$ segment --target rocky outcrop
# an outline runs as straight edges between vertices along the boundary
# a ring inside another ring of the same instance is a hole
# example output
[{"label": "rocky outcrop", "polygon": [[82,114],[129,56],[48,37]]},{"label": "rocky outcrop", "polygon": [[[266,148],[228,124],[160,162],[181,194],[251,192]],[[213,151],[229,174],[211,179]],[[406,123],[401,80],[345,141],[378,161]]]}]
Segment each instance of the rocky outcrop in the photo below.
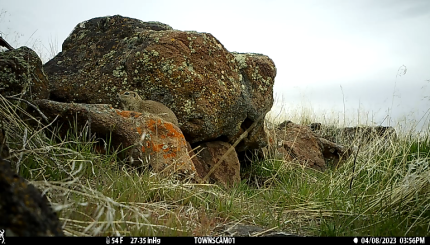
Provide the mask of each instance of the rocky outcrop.
[{"label": "rocky outcrop", "polygon": [[[231,144],[235,145],[235,150],[212,175],[211,180],[227,186],[240,180],[240,165],[237,159],[237,153],[261,148],[267,145],[267,137],[262,118],[271,109],[273,102],[273,87],[276,69],[272,60],[265,55],[246,53],[230,53],[212,34],[175,30],[168,25],[157,22],[146,22],[116,15],[91,19],[78,24],[63,44],[62,52],[41,67],[41,63],[34,51],[26,52],[36,57],[39,63],[27,65],[36,69],[26,69],[30,72],[24,76],[37,78],[31,84],[32,95],[24,98],[38,106],[40,111],[31,114],[37,117],[46,115],[45,121],[57,119],[57,123],[63,124],[63,131],[74,117],[78,125],[87,125],[98,137],[103,138],[112,133],[114,147],[126,148],[125,155],[131,164],[138,166],[147,161],[156,172],[175,172],[178,168],[188,176],[203,177],[222,155]],[[122,91],[134,91],[145,100],[157,101],[171,109],[177,118],[179,127],[166,122],[152,114],[119,110],[119,100],[115,95]],[[202,146],[203,151],[191,160],[189,155],[195,155],[191,147]],[[23,79],[20,86],[8,95],[19,93],[26,86]],[[34,59],[13,54],[17,61]],[[16,63],[8,61],[11,66],[15,67]],[[18,52],[21,48],[6,53]],[[233,144],[240,138],[240,144]],[[49,76],[49,92],[47,78]]]},{"label": "rocky outcrop", "polygon": [[[142,98],[160,102],[170,108],[177,116],[182,132],[191,145],[203,142],[219,140],[232,143],[261,115],[268,112],[273,103],[273,87],[276,69],[272,60],[266,56],[258,54],[241,54],[228,52],[216,38],[208,33],[203,33],[179,31],[160,23],[146,22],[116,15],[115,16],[95,18],[78,24],[63,44],[63,51],[46,64],[44,68],[50,79],[51,99],[64,102],[97,103],[110,103],[117,108],[119,102],[115,96],[119,91],[128,90],[137,91]],[[236,148],[237,152],[258,148],[267,144],[262,121]]]},{"label": "rocky outcrop", "polygon": [[36,53],[28,47],[21,47],[20,48],[11,50],[10,51],[0,52],[0,91],[3,96],[13,96],[22,93],[22,99],[30,100],[37,99],[47,99],[49,95],[48,84],[48,80],[42,69],[42,62]]},{"label": "rocky outcrop", "polygon": [[37,189],[12,171],[9,163],[0,158],[0,217],[0,227],[6,230],[6,236],[64,236],[61,224],[56,214],[52,209],[46,197]]},{"label": "rocky outcrop", "polygon": [[66,103],[56,102],[48,100],[36,100],[34,102],[45,114],[51,121],[58,115],[57,122],[62,123],[65,131],[70,121],[74,121],[81,127],[87,123],[93,133],[98,137],[104,138],[111,134],[112,140],[112,144],[114,148],[127,149],[124,157],[127,157],[130,164],[139,167],[148,163],[155,172],[161,173],[169,175],[174,174],[187,178],[194,178],[196,171],[192,161],[189,158],[187,150],[187,144],[181,130],[173,124],[165,121],[158,116],[148,113],[144,114],[140,113],[115,109],[108,105],[104,104],[88,104]]}]

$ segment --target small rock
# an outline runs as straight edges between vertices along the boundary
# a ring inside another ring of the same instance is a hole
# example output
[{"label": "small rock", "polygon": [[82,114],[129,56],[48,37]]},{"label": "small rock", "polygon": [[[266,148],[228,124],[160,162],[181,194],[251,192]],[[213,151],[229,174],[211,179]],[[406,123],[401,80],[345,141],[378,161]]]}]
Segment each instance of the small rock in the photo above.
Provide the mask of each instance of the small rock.
[{"label": "small rock", "polygon": [[[230,144],[225,142],[219,141],[212,142],[207,142],[199,145],[201,150],[197,156],[200,166],[195,167],[200,170],[199,174],[201,179],[202,179],[208,174],[210,170],[219,160],[227,151],[231,146]],[[240,164],[236,152],[233,150],[227,157],[224,161],[222,161],[215,171],[211,174],[210,178],[211,182],[219,183],[226,187],[232,186],[232,185],[240,182]]]}]

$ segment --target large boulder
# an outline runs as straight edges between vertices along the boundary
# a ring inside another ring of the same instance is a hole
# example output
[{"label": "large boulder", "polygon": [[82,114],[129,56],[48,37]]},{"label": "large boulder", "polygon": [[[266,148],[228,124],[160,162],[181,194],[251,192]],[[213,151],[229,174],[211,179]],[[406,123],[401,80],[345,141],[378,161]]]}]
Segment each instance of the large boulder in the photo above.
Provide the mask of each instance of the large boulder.
[{"label": "large boulder", "polygon": [[27,47],[19,47],[21,48],[10,50],[11,51],[0,52],[0,93],[4,96],[12,96],[23,93],[21,98],[27,100],[42,99],[46,99],[49,97],[48,80],[43,71],[41,60],[34,51]]},{"label": "large boulder", "polygon": [[50,204],[45,196],[37,189],[20,176],[13,172],[10,167],[10,163],[0,158],[0,217],[0,227],[6,230],[6,236],[64,236],[61,224],[56,214],[52,209]]},{"label": "large boulder", "polygon": [[[232,143],[261,115],[266,113],[273,105],[273,87],[276,69],[272,60],[266,56],[257,54],[244,54],[230,53],[212,34],[174,30],[170,26],[156,22],[146,22],[116,15],[91,19],[78,24],[63,44],[63,51],[43,66],[50,79],[51,99],[64,102],[101,103],[110,103],[117,108],[119,101],[115,96],[119,91],[129,90],[138,92],[143,98],[161,102],[172,110],[177,117],[182,131],[189,142],[194,146],[198,143],[217,140]],[[238,151],[258,148],[267,144],[262,121],[237,148]]]}]

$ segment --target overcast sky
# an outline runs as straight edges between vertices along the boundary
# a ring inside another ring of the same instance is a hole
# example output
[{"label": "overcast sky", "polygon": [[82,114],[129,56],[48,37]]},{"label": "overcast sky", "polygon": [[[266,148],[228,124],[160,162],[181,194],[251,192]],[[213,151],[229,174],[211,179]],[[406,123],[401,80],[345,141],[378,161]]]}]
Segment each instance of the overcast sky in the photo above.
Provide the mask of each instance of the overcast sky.
[{"label": "overcast sky", "polygon": [[92,18],[117,14],[146,21],[159,21],[167,24],[178,30],[190,30],[211,33],[230,51],[260,53],[272,58],[277,68],[274,90],[278,105],[274,107],[275,112],[281,105],[289,113],[302,107],[311,108],[317,116],[340,115],[343,121],[344,100],[348,119],[352,125],[358,123],[357,110],[361,110],[360,123],[371,123],[387,125],[388,121],[383,119],[390,114],[392,118],[391,125],[404,118],[410,124],[420,119],[430,107],[430,99],[424,97],[430,94],[430,17],[430,0],[288,0],[206,1],[202,0],[192,1],[142,1],[92,1],[66,1],[0,0],[0,32],[14,47],[25,46],[34,47],[46,63],[51,50],[61,51],[62,43],[78,23]]}]

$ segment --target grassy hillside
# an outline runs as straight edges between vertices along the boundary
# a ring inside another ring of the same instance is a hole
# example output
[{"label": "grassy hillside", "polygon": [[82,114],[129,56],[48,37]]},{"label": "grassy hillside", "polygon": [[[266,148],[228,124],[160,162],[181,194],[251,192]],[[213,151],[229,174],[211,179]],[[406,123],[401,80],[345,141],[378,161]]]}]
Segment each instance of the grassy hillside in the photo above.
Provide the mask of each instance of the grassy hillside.
[{"label": "grassy hillside", "polygon": [[[303,168],[293,163],[275,159],[274,149],[270,149],[266,159],[253,162],[250,166],[242,167],[242,182],[229,190],[219,186],[176,182],[145,170],[149,167],[143,164],[142,169],[134,169],[127,166],[117,158],[118,152],[110,151],[99,155],[94,138],[89,140],[88,131],[69,130],[68,135],[62,139],[46,125],[41,125],[32,130],[16,114],[25,113],[0,96],[0,115],[2,127],[6,129],[13,162],[19,162],[14,167],[24,177],[28,179],[46,194],[63,222],[65,235],[74,236],[114,235],[133,236],[186,236],[219,235],[225,226],[238,223],[253,224],[269,229],[281,230],[301,235],[324,236],[430,236],[430,170],[429,163],[430,141],[428,131],[419,136],[408,134],[389,141],[376,141],[360,148],[356,157],[352,157],[340,167],[321,172]],[[292,122],[307,123],[314,120],[313,116],[299,111],[296,115],[286,115]],[[328,130],[338,125],[327,125]],[[109,146],[109,139],[105,140],[104,145]],[[338,142],[350,144],[355,142]]]}]

